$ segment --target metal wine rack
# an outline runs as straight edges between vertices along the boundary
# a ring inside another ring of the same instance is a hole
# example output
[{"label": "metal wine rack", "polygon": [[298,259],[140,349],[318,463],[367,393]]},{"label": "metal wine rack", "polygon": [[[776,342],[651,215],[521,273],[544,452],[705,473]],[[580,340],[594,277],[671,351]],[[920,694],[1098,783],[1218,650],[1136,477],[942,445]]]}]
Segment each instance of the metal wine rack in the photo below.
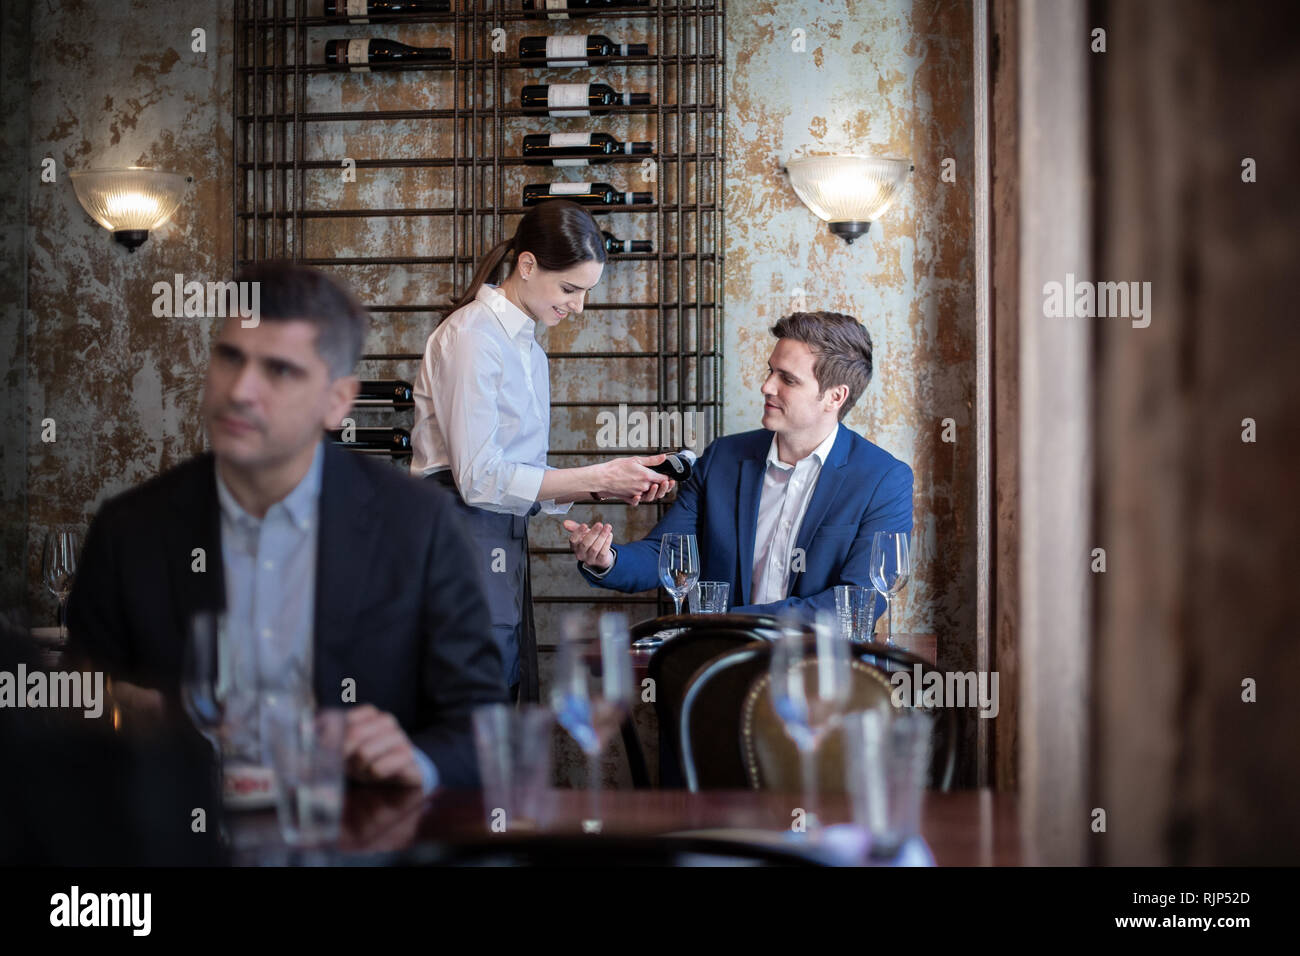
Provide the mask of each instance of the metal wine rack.
[{"label": "metal wine rack", "polygon": [[[654,193],[654,204],[598,212],[598,222],[624,239],[652,239],[654,252],[610,255],[604,279],[580,318],[580,342],[547,344],[553,382],[551,464],[564,466],[630,452],[597,447],[592,423],[600,413],[692,416],[699,449],[720,433],[722,383],[725,0],[711,0],[588,11],[524,11],[519,0],[452,0],[453,12],[399,16],[364,25],[323,16],[322,0],[235,0],[232,207],[234,266],[274,257],[297,260],[340,275],[356,288],[372,314],[371,352],[363,356],[362,378],[415,380],[426,336],[469,282],[478,258],[510,233],[522,212],[517,183],[556,181],[571,170],[524,165],[519,146],[523,133],[574,130],[573,121],[519,109],[518,90],[525,83],[605,81],[617,89],[652,92],[650,106],[615,106],[586,124],[624,140],[653,140],[652,154],[615,156],[608,165],[587,166],[585,179]],[[323,48],[327,39],[381,37],[424,46],[451,46],[451,61],[399,66],[358,77],[348,66],[325,66]],[[649,43],[647,56],[589,58],[589,67],[560,68],[516,56],[520,36],[614,33],[618,42]],[[534,601],[541,604],[654,603],[658,598],[555,594],[589,589],[576,579],[565,588],[538,585],[534,560]],[[418,203],[391,204],[378,189],[345,189],[387,174],[422,176]],[[356,408],[372,424],[410,428],[410,410]],[[533,538],[533,556],[569,555],[562,541]],[[646,385],[637,395],[610,394],[611,386]],[[609,327],[609,340],[594,343],[591,329]],[[371,230],[367,239],[351,240],[348,229]],[[402,136],[384,134],[396,122]]]}]

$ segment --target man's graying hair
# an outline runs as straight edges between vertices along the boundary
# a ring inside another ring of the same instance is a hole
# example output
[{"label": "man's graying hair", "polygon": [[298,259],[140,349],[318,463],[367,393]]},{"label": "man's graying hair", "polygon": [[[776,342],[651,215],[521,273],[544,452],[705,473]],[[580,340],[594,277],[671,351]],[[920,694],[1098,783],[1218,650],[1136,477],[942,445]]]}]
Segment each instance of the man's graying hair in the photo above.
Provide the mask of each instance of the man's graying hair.
[{"label": "man's graying hair", "polygon": [[848,395],[837,415],[842,421],[870,382],[873,370],[873,351],[871,338],[864,326],[851,316],[833,312],[795,312],[778,320],[770,330],[778,339],[787,338],[806,344],[815,356],[814,371],[820,395],[839,385],[847,385]]},{"label": "man's graying hair", "polygon": [[316,350],[329,367],[332,380],[352,374],[363,349],[369,325],[369,314],[345,284],[321,271],[284,260],[268,260],[245,266],[236,277],[237,281],[259,282],[259,321],[306,321],[317,329]]}]

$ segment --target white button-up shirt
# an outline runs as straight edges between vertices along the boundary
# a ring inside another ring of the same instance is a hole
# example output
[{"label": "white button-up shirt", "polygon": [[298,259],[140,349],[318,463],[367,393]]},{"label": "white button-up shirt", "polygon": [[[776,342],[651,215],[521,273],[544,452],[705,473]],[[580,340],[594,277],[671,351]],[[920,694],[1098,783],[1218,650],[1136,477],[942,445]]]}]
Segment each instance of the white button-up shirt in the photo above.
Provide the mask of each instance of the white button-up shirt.
[{"label": "white button-up shirt", "polygon": [[[419,478],[449,468],[465,503],[493,512],[527,515],[538,498],[549,445],[549,374],[547,357],[535,338],[535,322],[492,285],[484,284],[470,303],[448,316],[429,337],[413,394],[415,406],[411,473]],[[541,501],[542,510],[555,514],[566,513],[570,506]]]},{"label": "white button-up shirt", "polygon": [[783,600],[788,596],[792,551],[822,468],[838,435],[839,423],[812,453],[794,465],[783,464],[778,455],[777,438],[774,434],[767,457],[756,527],[751,604],[765,604]]}]

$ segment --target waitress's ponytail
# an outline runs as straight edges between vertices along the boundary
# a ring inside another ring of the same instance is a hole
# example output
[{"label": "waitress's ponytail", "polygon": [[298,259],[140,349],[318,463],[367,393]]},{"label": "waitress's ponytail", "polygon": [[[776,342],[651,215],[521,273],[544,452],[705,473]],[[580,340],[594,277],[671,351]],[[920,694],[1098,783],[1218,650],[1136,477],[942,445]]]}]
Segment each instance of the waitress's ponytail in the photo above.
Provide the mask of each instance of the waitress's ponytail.
[{"label": "waitress's ponytail", "polygon": [[519,222],[514,236],[497,244],[481,260],[465,292],[450,305],[446,314],[463,307],[475,299],[484,282],[500,283],[502,269],[507,259],[513,260],[521,251],[531,252],[543,270],[561,271],[587,261],[606,262],[606,252],[603,236],[590,213],[580,205],[566,200],[547,200],[530,209]]},{"label": "waitress's ponytail", "polygon": [[495,285],[500,279],[499,273],[506,259],[514,253],[513,245],[516,240],[512,237],[500,242],[490,250],[480,262],[465,292],[457,299],[449,305],[445,314],[449,314],[473,301],[482,285],[491,280]]}]

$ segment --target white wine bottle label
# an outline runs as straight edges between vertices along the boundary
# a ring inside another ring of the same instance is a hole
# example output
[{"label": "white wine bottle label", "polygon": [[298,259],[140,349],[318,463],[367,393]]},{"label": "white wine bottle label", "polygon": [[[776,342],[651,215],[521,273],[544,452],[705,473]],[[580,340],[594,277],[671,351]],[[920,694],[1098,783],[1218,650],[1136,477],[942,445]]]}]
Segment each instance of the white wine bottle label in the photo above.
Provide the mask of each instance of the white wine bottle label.
[{"label": "white wine bottle label", "polygon": [[590,146],[591,133],[549,133],[548,143],[549,147],[569,147]]},{"label": "white wine bottle label", "polygon": [[368,57],[368,39],[349,39],[347,46],[347,60],[351,67],[351,72],[370,72]]},{"label": "white wine bottle label", "polygon": [[[589,84],[556,84],[548,86],[548,113],[553,116],[589,116],[590,112],[586,108],[588,104]],[[579,106],[584,107],[578,110],[561,108]]]},{"label": "white wine bottle label", "polygon": [[567,11],[568,0],[546,0],[546,7],[548,10],[548,18],[555,20],[564,20],[569,19]]},{"label": "white wine bottle label", "polygon": [[585,58],[586,48],[586,36],[548,36],[546,40],[546,56],[549,66],[573,66],[584,67],[589,64]]},{"label": "white wine bottle label", "polygon": [[347,0],[347,13],[352,23],[368,23],[367,10],[368,0]]},{"label": "white wine bottle label", "polygon": [[590,189],[590,184],[583,182],[576,183],[554,183],[549,185],[549,195],[575,195],[588,193]]}]

